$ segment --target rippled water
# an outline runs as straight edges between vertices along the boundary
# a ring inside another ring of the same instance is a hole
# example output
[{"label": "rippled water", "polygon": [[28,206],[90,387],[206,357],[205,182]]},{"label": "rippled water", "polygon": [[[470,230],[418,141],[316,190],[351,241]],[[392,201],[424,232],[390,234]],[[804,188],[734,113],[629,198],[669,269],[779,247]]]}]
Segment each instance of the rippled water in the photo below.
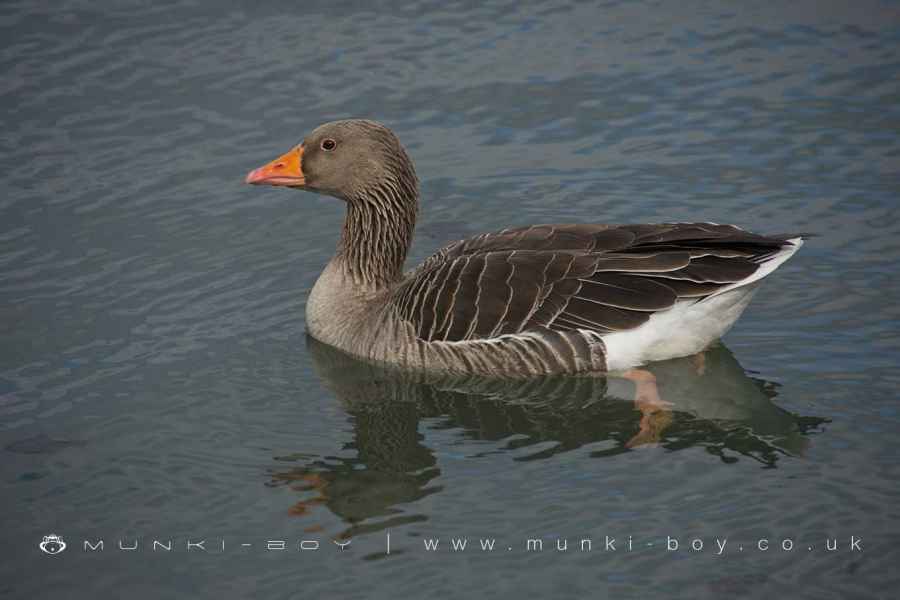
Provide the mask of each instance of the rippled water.
[{"label": "rippled water", "polygon": [[[607,595],[893,597],[891,567],[897,565],[900,416],[898,410],[900,202],[900,6],[888,2],[702,3],[372,3],[366,7],[307,1],[299,5],[197,1],[176,2],[4,2],[0,7],[0,442],[3,505],[0,595],[12,597],[193,597],[216,594],[231,597],[405,597],[412,589],[437,596]],[[737,326],[702,364],[686,359],[652,366],[671,410],[642,414],[628,385],[612,380],[551,380],[516,386],[480,381],[422,381],[361,365],[304,337],[304,300],[336,241],[343,208],[331,198],[242,185],[244,173],[283,152],[322,121],[346,116],[374,117],[393,127],[412,153],[422,182],[424,213],[410,261],[412,265],[446,242],[483,231],[531,222],[717,221],[764,232],[801,231],[820,234],[771,278]],[[423,538],[496,537],[496,552],[425,552]],[[116,550],[136,538],[175,540],[173,552]],[[186,539],[228,540],[225,553],[188,553]],[[70,545],[58,556],[43,555],[36,544],[55,532]],[[107,540],[103,554],[82,551],[87,538]],[[291,551],[266,550],[266,540],[288,540]],[[526,552],[525,539],[544,539],[544,552]],[[322,541],[320,551],[297,551],[303,539]],[[851,534],[864,539],[862,553],[846,549]],[[731,546],[716,557],[714,536],[727,537]],[[708,544],[700,553],[684,549],[697,536]],[[682,550],[666,552],[666,536],[679,537]],[[584,537],[594,538],[593,552],[575,552]],[[839,538],[839,552],[824,551],[824,538]],[[605,535],[619,539],[617,552],[603,550]],[[773,539],[768,553],[752,547],[761,538]],[[569,552],[556,552],[556,538],[569,538]],[[784,538],[796,540],[791,553],[777,547]],[[350,538],[343,555],[330,540]],[[628,535],[641,547],[625,552]]]}]

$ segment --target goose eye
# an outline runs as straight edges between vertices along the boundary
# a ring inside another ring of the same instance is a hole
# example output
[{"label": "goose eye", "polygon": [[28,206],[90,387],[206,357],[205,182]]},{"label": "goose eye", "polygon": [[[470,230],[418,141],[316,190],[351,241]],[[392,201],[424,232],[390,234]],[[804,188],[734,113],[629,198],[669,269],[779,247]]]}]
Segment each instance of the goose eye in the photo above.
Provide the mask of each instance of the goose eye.
[{"label": "goose eye", "polygon": [[336,147],[336,142],[332,139],[328,138],[321,141],[321,148],[326,151],[333,151]]}]

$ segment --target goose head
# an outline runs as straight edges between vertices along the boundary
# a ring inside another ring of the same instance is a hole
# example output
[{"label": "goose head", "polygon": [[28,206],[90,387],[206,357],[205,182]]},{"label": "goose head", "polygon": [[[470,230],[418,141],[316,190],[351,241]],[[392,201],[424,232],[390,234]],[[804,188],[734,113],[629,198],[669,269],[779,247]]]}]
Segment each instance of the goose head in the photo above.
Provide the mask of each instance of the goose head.
[{"label": "goose head", "polygon": [[269,163],[250,172],[245,181],[250,184],[261,184],[303,189],[336,197],[350,202],[369,201],[383,203],[398,199],[416,202],[418,183],[411,160],[393,132],[382,124],[369,120],[353,119],[325,123],[314,130],[298,145]]}]

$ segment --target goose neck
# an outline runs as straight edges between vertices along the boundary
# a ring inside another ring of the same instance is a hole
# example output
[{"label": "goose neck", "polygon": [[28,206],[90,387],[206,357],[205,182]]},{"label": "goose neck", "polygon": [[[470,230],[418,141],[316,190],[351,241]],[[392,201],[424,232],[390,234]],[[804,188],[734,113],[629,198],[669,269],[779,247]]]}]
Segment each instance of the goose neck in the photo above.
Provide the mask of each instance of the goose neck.
[{"label": "goose neck", "polygon": [[415,188],[406,191],[385,186],[347,200],[347,211],[336,257],[355,284],[376,289],[390,285],[401,277],[403,267],[412,239],[417,214],[418,200]]}]

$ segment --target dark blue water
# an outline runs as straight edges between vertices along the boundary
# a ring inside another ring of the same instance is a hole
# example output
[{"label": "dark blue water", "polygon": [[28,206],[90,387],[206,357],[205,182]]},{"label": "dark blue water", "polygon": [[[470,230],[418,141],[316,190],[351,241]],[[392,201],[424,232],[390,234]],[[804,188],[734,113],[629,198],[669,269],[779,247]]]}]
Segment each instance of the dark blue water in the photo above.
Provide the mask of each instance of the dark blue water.
[{"label": "dark blue water", "polygon": [[[0,484],[0,597],[289,597],[528,596],[893,598],[900,533],[900,415],[898,411],[900,194],[900,6],[890,2],[649,2],[273,4],[198,2],[4,2],[0,7]],[[761,233],[800,231],[820,234],[769,279],[739,323],[701,363],[690,358],[651,366],[670,409],[643,415],[625,381],[550,380],[521,386],[472,381],[420,381],[361,365],[305,339],[304,300],[336,243],[343,207],[332,198],[243,185],[244,173],[284,152],[322,121],[353,116],[382,120],[406,143],[422,180],[423,213],[409,265],[450,241],[484,231],[534,222],[727,221]],[[48,534],[61,535],[68,548],[52,557],[37,547]],[[451,551],[450,537],[469,539],[466,551]],[[426,551],[423,540],[441,538],[438,552]],[[85,551],[83,542],[101,540],[104,551]],[[298,550],[302,540],[319,542],[319,550]],[[527,539],[541,539],[544,551],[528,550]],[[206,538],[206,551],[186,547]]]}]

